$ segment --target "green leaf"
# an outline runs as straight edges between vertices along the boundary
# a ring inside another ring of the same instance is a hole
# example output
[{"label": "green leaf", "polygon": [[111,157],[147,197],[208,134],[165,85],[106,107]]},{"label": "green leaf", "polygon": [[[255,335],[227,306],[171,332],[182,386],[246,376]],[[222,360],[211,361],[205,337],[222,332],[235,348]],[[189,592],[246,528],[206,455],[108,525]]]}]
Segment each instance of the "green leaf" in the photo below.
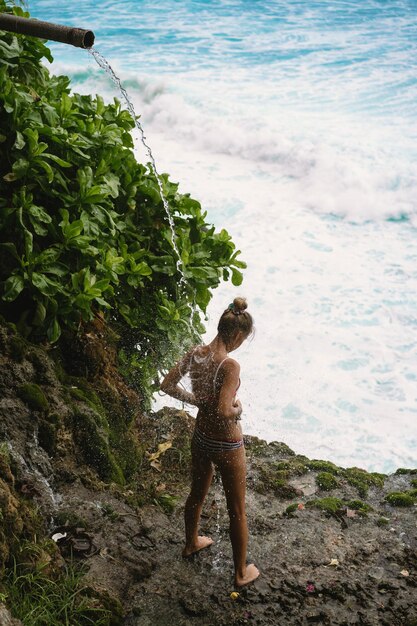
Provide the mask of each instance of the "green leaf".
[{"label": "green leaf", "polygon": [[4,288],[4,293],[2,297],[4,301],[10,302],[15,300],[24,288],[24,280],[22,276],[14,275],[6,280]]},{"label": "green leaf", "polygon": [[34,259],[34,263],[38,265],[54,263],[60,256],[62,250],[60,246],[56,245],[45,249]]},{"label": "green leaf", "polygon": [[61,334],[61,328],[56,317],[52,320],[52,321],[47,330],[47,336],[49,340],[51,343],[55,343],[59,338]]},{"label": "green leaf", "polygon": [[60,289],[60,285],[43,274],[36,272],[32,272],[32,283],[43,295],[48,296],[55,295]]},{"label": "green leaf", "polygon": [[53,154],[48,153],[44,152],[43,154],[43,158],[47,158],[54,161],[55,162],[62,167],[67,168],[72,167],[72,164]]},{"label": "green leaf", "polygon": [[23,149],[23,148],[26,144],[26,143],[22,134],[18,130],[16,133],[16,140],[14,144],[14,147],[19,150]]},{"label": "green leaf", "polygon": [[0,248],[2,248],[9,252],[16,260],[20,262],[20,257],[17,251],[15,244],[10,242],[0,242]]},{"label": "green leaf", "polygon": [[53,170],[47,161],[46,161],[41,157],[37,157],[34,161],[37,165],[43,169],[46,174],[48,182],[48,184],[52,182],[54,178],[54,174]]},{"label": "green leaf", "polygon": [[29,210],[30,214],[38,220],[44,223],[51,223],[52,219],[45,210],[41,207],[34,205],[30,205]]},{"label": "green leaf", "polygon": [[238,270],[234,268],[232,268],[232,284],[235,286],[239,286],[241,285],[243,281],[243,277],[242,273]]},{"label": "green leaf", "polygon": [[38,326],[42,325],[46,317],[46,308],[42,302],[38,301],[37,304],[35,314],[33,318],[33,325]]}]

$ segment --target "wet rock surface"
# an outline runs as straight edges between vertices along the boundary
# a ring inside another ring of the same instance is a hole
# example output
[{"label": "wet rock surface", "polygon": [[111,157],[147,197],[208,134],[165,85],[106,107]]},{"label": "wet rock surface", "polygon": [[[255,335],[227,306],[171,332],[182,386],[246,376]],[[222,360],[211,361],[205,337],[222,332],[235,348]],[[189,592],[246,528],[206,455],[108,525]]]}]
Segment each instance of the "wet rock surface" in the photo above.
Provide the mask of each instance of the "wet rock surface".
[{"label": "wet rock surface", "polygon": [[[274,495],[264,486],[262,494],[250,487],[247,498],[248,518],[250,531],[249,558],[261,569],[261,577],[246,588],[234,590],[231,548],[228,535],[228,519],[220,481],[215,478],[206,501],[200,530],[214,538],[214,544],[189,559],[181,558],[183,538],[183,508],[188,489],[186,473],[174,482],[169,469],[169,450],[161,459],[162,470],[145,469],[165,490],[179,498],[175,507],[169,515],[155,502],[133,509],[119,495],[104,491],[99,495],[83,486],[69,485],[62,491],[67,510],[77,511],[92,534],[97,551],[88,561],[90,569],[87,578],[121,599],[125,611],[124,624],[130,626],[185,625],[224,626],[245,624],[286,625],[328,624],[344,626],[348,624],[410,626],[417,624],[417,596],[416,507],[398,508],[385,503],[384,496],[389,492],[410,487],[413,473],[386,477],[383,487],[372,487],[364,500],[372,509],[363,515],[347,506],[356,492],[345,486],[331,492],[330,496],[344,503],[335,513],[307,505],[314,499],[329,498],[329,492],[321,492],[315,484],[313,471],[292,480],[300,494],[287,500]],[[247,437],[248,483],[253,482],[263,463],[269,466],[290,458],[284,450]],[[177,432],[190,427],[178,412],[166,411],[159,415],[159,432],[169,432],[174,443]],[[305,484],[307,493],[300,495]],[[230,596],[236,590],[239,596]]]},{"label": "wet rock surface", "polygon": [[3,604],[0,604],[0,626],[23,626],[22,622],[12,617],[10,613]]},{"label": "wet rock surface", "polygon": [[[21,502],[33,501],[43,513],[46,537],[68,534],[58,544],[63,556],[82,561],[88,570],[84,582],[107,607],[115,607],[113,624],[132,626],[227,626],[251,624],[278,626],[315,624],[381,626],[417,626],[417,473],[407,469],[387,477],[367,473],[357,468],[344,469],[323,461],[313,461],[296,454],[281,442],[268,443],[247,436],[247,508],[250,536],[248,558],[261,569],[261,577],[246,588],[235,590],[225,502],[219,478],[215,477],[203,510],[201,531],[214,539],[213,545],[190,558],[182,559],[184,505],[189,486],[189,442],[194,420],[183,411],[165,409],[155,415],[138,415],[135,426],[143,455],[133,481],[117,484],[102,481],[92,467],[85,465],[66,419],[73,408],[94,414],[101,429],[107,422],[100,422],[100,405],[83,405],[81,382],[66,388],[57,375],[50,358],[28,348],[29,359],[24,356],[11,367],[7,353],[0,354],[0,435],[14,475],[5,466],[0,483],[0,490],[8,515],[19,531]],[[42,412],[41,404],[22,400],[15,390],[26,384],[37,385],[48,400],[48,409]],[[54,446],[46,449],[39,442],[39,426],[52,423]],[[15,624],[0,605],[0,624]],[[7,559],[7,535],[0,542],[5,547],[0,556]]]}]

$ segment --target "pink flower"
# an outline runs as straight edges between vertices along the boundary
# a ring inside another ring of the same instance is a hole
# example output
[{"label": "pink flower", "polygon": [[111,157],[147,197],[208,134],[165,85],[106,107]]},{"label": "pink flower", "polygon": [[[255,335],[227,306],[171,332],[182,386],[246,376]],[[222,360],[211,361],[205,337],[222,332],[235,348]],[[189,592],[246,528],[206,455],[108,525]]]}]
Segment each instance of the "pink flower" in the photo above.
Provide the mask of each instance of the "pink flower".
[{"label": "pink flower", "polygon": [[306,588],[306,592],[309,593],[314,593],[315,591],[315,587],[313,583],[307,583]]}]

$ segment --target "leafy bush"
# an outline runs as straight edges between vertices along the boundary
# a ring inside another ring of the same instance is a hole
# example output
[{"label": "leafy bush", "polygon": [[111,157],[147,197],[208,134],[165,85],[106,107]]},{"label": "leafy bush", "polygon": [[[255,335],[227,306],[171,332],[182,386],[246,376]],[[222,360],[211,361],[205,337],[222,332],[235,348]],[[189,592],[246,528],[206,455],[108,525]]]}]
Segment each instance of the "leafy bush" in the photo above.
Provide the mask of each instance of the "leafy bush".
[{"label": "leafy bush", "polygon": [[[135,158],[131,133],[135,122],[117,99],[107,105],[100,96],[85,96],[70,92],[70,80],[64,76],[51,76],[41,60],[52,60],[50,50],[38,39],[0,32],[0,311],[7,319],[16,321],[21,333],[32,340],[58,341],[64,326],[77,331],[99,314],[122,336],[122,362],[129,373],[136,369],[140,386],[147,389],[159,369],[170,363],[180,347],[184,348],[202,332],[201,316],[210,301],[212,288],[230,278],[235,285],[241,284],[243,263],[228,233],[206,223],[206,214],[196,200],[178,192],[178,185],[163,173],[160,180],[174,220],[176,242],[185,279],[181,280],[169,222],[162,202],[157,180],[150,166],[138,163]],[[12,10],[15,14],[29,16],[19,6],[9,10],[4,0],[0,0],[0,11]]]}]

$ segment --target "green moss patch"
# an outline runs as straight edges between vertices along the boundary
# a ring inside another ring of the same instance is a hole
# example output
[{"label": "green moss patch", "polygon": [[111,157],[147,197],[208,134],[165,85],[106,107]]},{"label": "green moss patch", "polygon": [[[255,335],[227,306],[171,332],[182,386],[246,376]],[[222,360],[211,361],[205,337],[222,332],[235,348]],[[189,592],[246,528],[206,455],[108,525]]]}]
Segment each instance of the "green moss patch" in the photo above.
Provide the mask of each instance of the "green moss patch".
[{"label": "green moss patch", "polygon": [[384,474],[376,473],[369,473],[362,469],[354,467],[344,470],[343,474],[348,483],[356,488],[361,497],[366,497],[370,486],[383,487],[386,476]]},{"label": "green moss patch", "polygon": [[347,503],[347,506],[349,509],[356,510],[360,516],[365,516],[370,512],[373,510],[372,506],[360,500],[352,500]]},{"label": "green moss patch", "polygon": [[397,475],[405,475],[410,474],[414,475],[417,474],[417,469],[415,468],[411,469],[403,468],[398,468],[395,473]]},{"label": "green moss patch", "polygon": [[261,493],[265,493],[269,491],[273,492],[275,496],[285,499],[289,499],[298,495],[298,492],[296,488],[288,483],[287,480],[289,476],[289,472],[286,470],[276,470],[272,465],[268,465],[259,467],[259,479],[256,481],[255,486],[256,490]]},{"label": "green moss patch", "polygon": [[297,455],[287,460],[278,462],[273,465],[279,471],[284,471],[288,472],[288,476],[298,476],[303,475],[308,472],[308,467],[307,463],[308,461],[307,457]]},{"label": "green moss patch", "polygon": [[47,411],[49,407],[48,401],[44,393],[38,384],[28,383],[23,385],[22,385],[17,389],[17,393],[20,398],[33,410],[40,411]]},{"label": "green moss patch", "polygon": [[74,440],[83,454],[84,461],[91,467],[96,470],[100,478],[106,482],[115,482],[119,484],[125,484],[125,478],[122,471],[115,458],[104,435],[100,432],[100,428],[91,415],[85,412],[75,409],[72,416],[72,428]]},{"label": "green moss patch", "polygon": [[322,490],[327,491],[334,489],[338,486],[338,481],[332,473],[326,472],[320,472],[316,477],[316,483]]},{"label": "green moss patch", "polygon": [[391,492],[385,496],[385,500],[392,506],[401,507],[409,507],[413,506],[417,498],[408,492]]},{"label": "green moss patch", "polygon": [[10,355],[14,360],[19,362],[22,361],[27,351],[28,345],[27,341],[21,337],[21,336],[17,335],[10,338],[9,343],[9,351]]},{"label": "green moss patch", "polygon": [[284,515],[291,517],[293,513],[295,513],[298,509],[298,503],[293,503],[287,507],[284,512]]},{"label": "green moss patch", "polygon": [[343,508],[343,503],[341,499],[331,497],[327,497],[322,499],[317,499],[309,501],[306,504],[307,507],[315,508],[319,509],[328,513],[334,514],[339,510]]},{"label": "green moss patch", "polygon": [[329,461],[317,460],[310,460],[307,464],[308,469],[315,471],[320,471],[330,473],[336,475],[340,474],[344,470],[333,463]]}]

